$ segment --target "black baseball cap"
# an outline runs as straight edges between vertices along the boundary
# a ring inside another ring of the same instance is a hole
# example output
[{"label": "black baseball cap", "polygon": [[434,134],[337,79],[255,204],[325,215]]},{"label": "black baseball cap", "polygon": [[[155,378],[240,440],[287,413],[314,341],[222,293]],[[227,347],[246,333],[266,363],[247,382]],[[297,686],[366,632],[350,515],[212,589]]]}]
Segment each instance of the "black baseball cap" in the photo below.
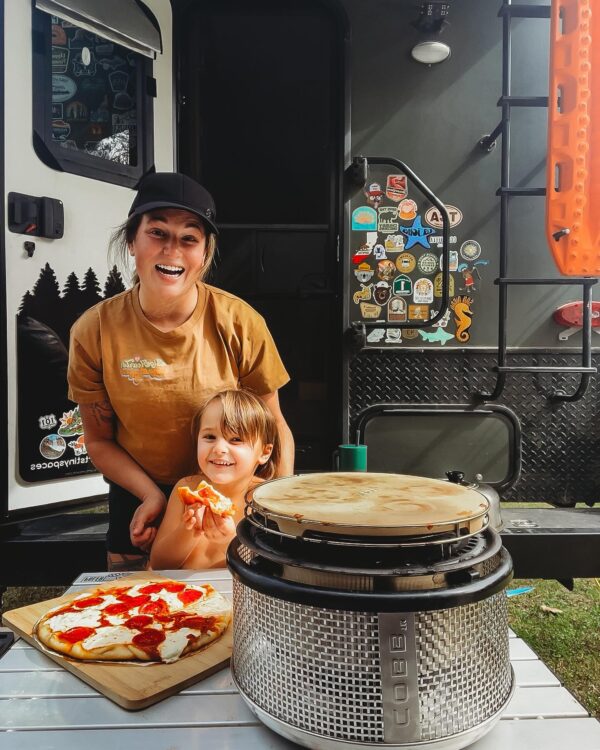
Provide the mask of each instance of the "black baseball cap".
[{"label": "black baseball cap", "polygon": [[177,208],[189,211],[198,215],[208,226],[209,230],[217,234],[215,205],[212,197],[206,189],[193,179],[181,173],[155,172],[145,176],[139,181],[137,194],[131,206],[128,216],[130,218],[158,208]]}]

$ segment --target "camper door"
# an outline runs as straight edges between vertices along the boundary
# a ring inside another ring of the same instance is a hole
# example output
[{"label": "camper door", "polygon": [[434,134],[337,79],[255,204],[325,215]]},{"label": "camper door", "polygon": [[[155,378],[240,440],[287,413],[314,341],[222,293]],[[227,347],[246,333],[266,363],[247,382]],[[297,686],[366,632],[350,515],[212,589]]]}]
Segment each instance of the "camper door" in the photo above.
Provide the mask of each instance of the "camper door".
[{"label": "camper door", "polygon": [[3,428],[1,514],[4,518],[37,513],[49,506],[103,494],[107,486],[89,461],[78,406],[68,400],[66,376],[70,327],[85,309],[129,286],[128,273],[106,257],[110,234],[125,219],[139,178],[150,169],[173,170],[171,30],[171,5],[164,0],[60,0],[7,0],[3,5],[4,109],[4,242],[2,267],[6,338],[0,347],[4,354],[2,389]]}]

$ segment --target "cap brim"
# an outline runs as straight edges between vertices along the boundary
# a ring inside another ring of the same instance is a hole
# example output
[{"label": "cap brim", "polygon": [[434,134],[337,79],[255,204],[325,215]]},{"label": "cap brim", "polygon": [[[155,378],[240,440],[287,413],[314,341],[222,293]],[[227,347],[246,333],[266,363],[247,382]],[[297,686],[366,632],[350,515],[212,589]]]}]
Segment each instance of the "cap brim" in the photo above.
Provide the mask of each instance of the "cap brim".
[{"label": "cap brim", "polygon": [[198,216],[203,222],[207,224],[214,233],[218,235],[219,231],[217,225],[210,219],[198,212],[185,205],[174,202],[164,202],[151,202],[137,206],[127,217],[130,218],[156,209],[165,208],[175,208],[188,211]]}]

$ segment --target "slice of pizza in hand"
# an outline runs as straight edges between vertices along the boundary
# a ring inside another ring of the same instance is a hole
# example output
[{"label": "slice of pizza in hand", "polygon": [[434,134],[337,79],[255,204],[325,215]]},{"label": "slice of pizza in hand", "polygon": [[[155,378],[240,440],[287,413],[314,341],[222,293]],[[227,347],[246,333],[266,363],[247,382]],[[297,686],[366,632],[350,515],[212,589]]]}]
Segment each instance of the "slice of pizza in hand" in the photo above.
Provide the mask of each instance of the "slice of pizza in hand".
[{"label": "slice of pizza in hand", "polygon": [[232,501],[227,497],[221,494],[205,481],[201,481],[194,491],[188,487],[182,486],[177,488],[180,498],[185,505],[201,504],[209,508],[215,514],[221,516],[234,516],[235,510]]},{"label": "slice of pizza in hand", "polygon": [[231,618],[231,604],[209,584],[194,585],[168,579],[157,581],[143,581],[134,585],[113,587],[85,593],[51,610],[41,617],[34,629],[34,635],[46,648],[74,659],[97,661],[155,661],[168,663],[208,645],[220,637],[227,628]]}]

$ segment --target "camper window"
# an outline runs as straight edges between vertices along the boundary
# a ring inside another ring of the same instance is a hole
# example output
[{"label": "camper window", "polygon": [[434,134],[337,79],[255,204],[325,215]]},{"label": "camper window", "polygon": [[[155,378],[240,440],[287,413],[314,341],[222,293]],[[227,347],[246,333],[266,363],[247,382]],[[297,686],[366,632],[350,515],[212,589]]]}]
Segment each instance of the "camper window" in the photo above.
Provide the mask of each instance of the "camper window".
[{"label": "camper window", "polygon": [[33,30],[33,116],[34,144],[37,155],[52,168],[114,183],[133,186],[152,163],[151,62],[148,58],[71,23],[34,9]]}]

